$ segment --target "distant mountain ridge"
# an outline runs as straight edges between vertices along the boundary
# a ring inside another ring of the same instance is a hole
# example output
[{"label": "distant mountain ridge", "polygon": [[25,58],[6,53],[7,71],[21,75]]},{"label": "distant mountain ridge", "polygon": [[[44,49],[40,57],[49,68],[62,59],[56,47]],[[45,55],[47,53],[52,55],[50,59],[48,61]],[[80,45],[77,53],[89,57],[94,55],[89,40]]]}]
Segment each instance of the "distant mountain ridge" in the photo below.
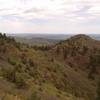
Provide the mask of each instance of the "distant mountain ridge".
[{"label": "distant mountain ridge", "polygon": [[[8,36],[13,37],[15,38],[17,42],[23,43],[31,45],[53,45],[60,42],[61,40],[65,40],[75,35],[73,34],[8,34]],[[89,36],[95,39],[100,40],[100,35],[98,34],[89,34]]]},{"label": "distant mountain ridge", "polygon": [[[34,34],[26,33],[27,34],[24,33],[22,34],[8,34],[8,36],[19,37],[30,39],[33,38],[43,38],[48,39],[61,40],[65,40],[71,37],[71,36],[75,36],[75,34],[71,34],[69,33],[70,34],[66,33],[68,34],[61,33],[63,34],[58,33],[60,34],[42,34],[44,33],[39,34],[33,33]],[[100,34],[85,34],[95,39],[100,40]],[[76,35],[77,35],[77,34],[76,33]]]}]

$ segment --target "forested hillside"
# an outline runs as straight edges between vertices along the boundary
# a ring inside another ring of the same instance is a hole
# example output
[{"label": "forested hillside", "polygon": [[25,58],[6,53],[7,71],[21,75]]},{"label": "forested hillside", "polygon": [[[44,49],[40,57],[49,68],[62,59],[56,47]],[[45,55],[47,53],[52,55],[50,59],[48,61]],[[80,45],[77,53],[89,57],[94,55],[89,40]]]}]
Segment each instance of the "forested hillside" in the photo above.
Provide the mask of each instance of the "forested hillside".
[{"label": "forested hillside", "polygon": [[17,42],[12,38],[6,36],[6,34],[0,34],[0,99],[3,100],[95,100],[96,97],[97,99],[97,85],[100,75],[100,41],[97,41],[85,35],[77,35],[70,38],[55,45],[51,46],[30,46],[26,44],[22,44]]}]

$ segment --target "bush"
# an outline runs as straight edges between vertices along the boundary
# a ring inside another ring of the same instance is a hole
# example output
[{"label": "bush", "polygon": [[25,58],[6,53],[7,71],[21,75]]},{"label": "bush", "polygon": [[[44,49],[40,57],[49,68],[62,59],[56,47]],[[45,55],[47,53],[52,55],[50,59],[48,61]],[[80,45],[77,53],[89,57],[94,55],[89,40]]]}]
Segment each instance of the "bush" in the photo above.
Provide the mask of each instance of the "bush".
[{"label": "bush", "polygon": [[16,73],[15,82],[16,86],[19,88],[25,88],[27,85],[25,81],[25,77],[20,73]]},{"label": "bush", "polygon": [[16,61],[14,59],[8,58],[8,62],[12,65],[16,65]]},{"label": "bush", "polygon": [[22,53],[21,58],[21,60],[23,64],[27,64],[27,58],[25,53]]},{"label": "bush", "polygon": [[16,49],[17,47],[20,51],[21,49],[21,44],[20,43],[16,43],[15,47],[16,45]]},{"label": "bush", "polygon": [[29,59],[29,65],[33,67],[35,64],[33,60],[31,59]]},{"label": "bush", "polygon": [[13,69],[9,68],[11,69],[2,69],[2,74],[1,74],[4,78],[13,83],[16,84],[17,87],[20,88],[25,88],[27,85],[25,81],[25,77],[26,78],[23,73],[20,73],[15,70],[17,69]]},{"label": "bush", "polygon": [[15,73],[14,69],[8,68],[10,69],[2,69],[2,76],[8,80],[8,81],[15,82]]}]

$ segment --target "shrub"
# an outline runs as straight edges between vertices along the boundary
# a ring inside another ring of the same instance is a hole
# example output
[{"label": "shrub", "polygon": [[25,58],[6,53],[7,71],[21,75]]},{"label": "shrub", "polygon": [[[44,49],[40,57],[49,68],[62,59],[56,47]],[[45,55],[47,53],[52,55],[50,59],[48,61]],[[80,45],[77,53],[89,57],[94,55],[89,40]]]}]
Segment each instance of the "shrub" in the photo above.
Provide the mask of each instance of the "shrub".
[{"label": "shrub", "polygon": [[25,53],[22,53],[21,58],[21,60],[23,64],[27,64],[27,58]]},{"label": "shrub", "polygon": [[17,72],[21,72],[22,70],[23,65],[20,63],[16,65],[15,69]]},{"label": "shrub", "polygon": [[15,82],[16,86],[19,88],[25,88],[27,85],[25,81],[25,77],[20,73],[16,73]]},{"label": "shrub", "polygon": [[8,68],[10,69],[6,69],[2,68],[2,76],[8,80],[8,81],[15,82],[15,73],[14,69]]},{"label": "shrub", "polygon": [[2,69],[2,74],[1,74],[4,78],[13,83],[16,84],[17,87],[19,88],[23,88],[27,86],[26,81],[25,83],[25,79],[26,77],[22,74],[24,73],[20,73],[18,72],[14,69],[10,69],[12,68],[8,69]]},{"label": "shrub", "polygon": [[14,59],[10,58],[8,58],[8,62],[12,65],[16,65],[16,61]]},{"label": "shrub", "polygon": [[29,59],[29,65],[33,67],[35,64],[33,60],[31,59]]},{"label": "shrub", "polygon": [[17,47],[20,51],[21,47],[21,44],[20,43],[16,43],[15,47],[16,45],[16,49]]}]

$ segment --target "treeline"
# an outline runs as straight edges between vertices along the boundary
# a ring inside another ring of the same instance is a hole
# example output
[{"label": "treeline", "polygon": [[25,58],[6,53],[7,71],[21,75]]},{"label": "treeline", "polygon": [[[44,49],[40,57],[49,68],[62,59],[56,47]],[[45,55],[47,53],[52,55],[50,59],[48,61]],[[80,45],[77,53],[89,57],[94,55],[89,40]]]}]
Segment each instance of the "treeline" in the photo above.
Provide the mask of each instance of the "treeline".
[{"label": "treeline", "polygon": [[[5,34],[7,33],[0,33],[0,40],[7,40],[6,41],[7,42],[15,42],[15,39],[11,37],[9,37]],[[3,41],[1,41],[3,42],[5,42]]]},{"label": "treeline", "polygon": [[37,46],[39,45],[35,45],[30,47],[34,48],[33,49],[38,50],[42,50],[43,51],[48,50],[52,47],[47,45],[43,45]]}]

